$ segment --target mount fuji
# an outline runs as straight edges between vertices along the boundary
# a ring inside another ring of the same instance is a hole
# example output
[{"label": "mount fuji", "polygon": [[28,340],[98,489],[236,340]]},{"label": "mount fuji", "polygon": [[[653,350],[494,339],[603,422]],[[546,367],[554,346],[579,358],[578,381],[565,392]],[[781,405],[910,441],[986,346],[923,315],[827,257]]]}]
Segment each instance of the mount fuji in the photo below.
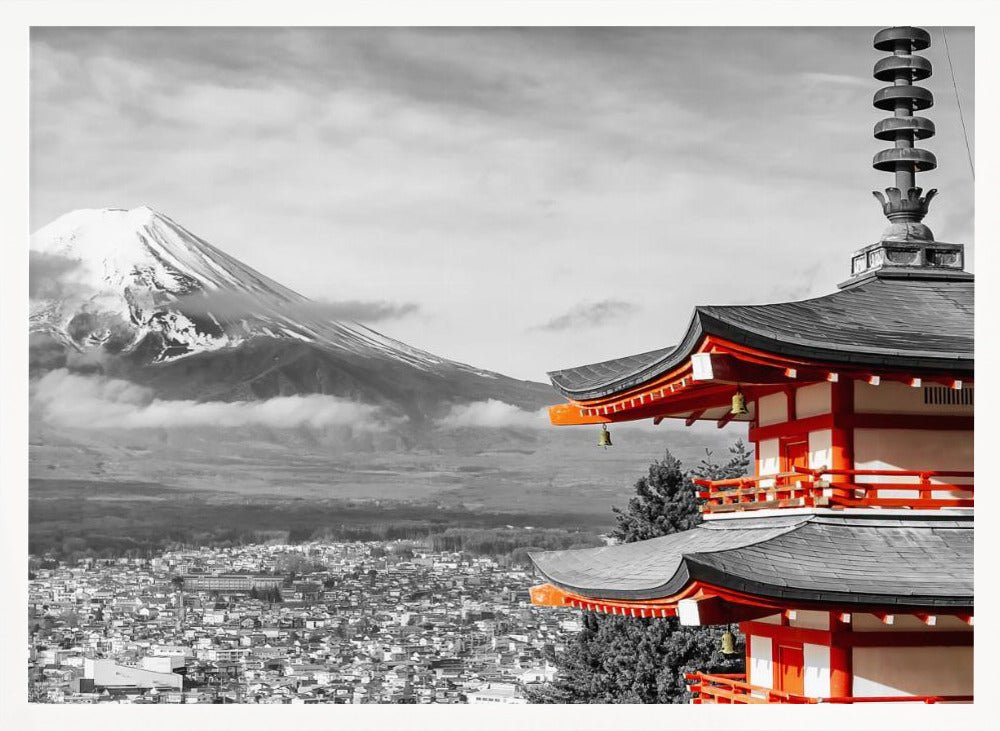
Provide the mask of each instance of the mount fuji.
[{"label": "mount fuji", "polygon": [[[286,513],[269,518],[271,508],[297,504],[312,523],[334,520],[357,501],[388,501],[376,509],[409,520],[412,505],[526,515],[531,524],[555,515],[562,526],[568,509],[604,525],[610,504],[622,499],[631,482],[621,476],[646,469],[651,457],[662,454],[665,429],[616,428],[615,450],[598,449],[596,435],[581,429],[550,429],[541,407],[559,399],[548,385],[515,379],[436,356],[358,324],[268,278],[150,208],[72,211],[36,232],[30,240],[30,367],[29,464],[32,530],[50,531],[58,542],[67,532],[127,542],[220,514],[243,529],[236,511],[261,500],[266,512],[246,525],[288,529]],[[672,454],[698,461],[707,447],[726,448],[714,429],[707,437],[689,430],[670,432]]]},{"label": "mount fuji", "polygon": [[145,207],[133,209],[95,209],[70,212],[34,233],[30,241],[32,269],[30,320],[33,371],[76,363],[99,364],[104,373],[152,388],[159,397],[201,400],[249,401],[289,395],[328,394],[378,406],[418,424],[439,416],[456,404],[493,399],[524,409],[538,409],[555,397],[549,385],[516,379],[439,357],[381,334],[361,323],[333,320],[323,306],[270,279],[212,245],[161,213]]}]

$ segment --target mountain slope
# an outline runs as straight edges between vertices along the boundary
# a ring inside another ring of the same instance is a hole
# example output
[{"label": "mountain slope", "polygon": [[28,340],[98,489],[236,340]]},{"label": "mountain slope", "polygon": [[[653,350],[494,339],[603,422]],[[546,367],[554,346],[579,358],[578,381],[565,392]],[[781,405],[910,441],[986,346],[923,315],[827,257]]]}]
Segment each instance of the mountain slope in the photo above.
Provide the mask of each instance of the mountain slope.
[{"label": "mountain slope", "polygon": [[[326,393],[382,406],[419,422],[440,414],[452,403],[494,398],[526,408],[538,408],[555,396],[548,385],[517,380],[440,357],[389,338],[361,324],[341,322],[324,316],[323,307],[257,272],[161,214],[145,207],[133,209],[75,210],[31,235],[33,275],[30,327],[36,344],[70,353],[99,355],[106,372],[150,386],[166,398],[249,400],[281,395]],[[61,364],[57,356],[46,361],[50,366]]]}]

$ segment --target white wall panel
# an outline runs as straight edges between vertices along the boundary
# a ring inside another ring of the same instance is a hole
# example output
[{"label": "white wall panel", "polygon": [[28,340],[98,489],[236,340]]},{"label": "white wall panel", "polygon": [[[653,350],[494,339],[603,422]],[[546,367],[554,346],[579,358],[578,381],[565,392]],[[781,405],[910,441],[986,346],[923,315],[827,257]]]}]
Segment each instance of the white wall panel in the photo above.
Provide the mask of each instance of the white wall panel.
[{"label": "white wall panel", "polygon": [[795,415],[798,420],[831,412],[831,383],[823,382],[796,389],[796,403]]},{"label": "white wall panel", "polygon": [[[760,461],[759,474],[774,474],[780,472],[780,462],[779,439],[767,439],[759,442],[759,457]],[[774,484],[774,479],[761,481],[761,486],[769,486]]]},{"label": "white wall panel", "polygon": [[760,397],[758,400],[757,412],[758,426],[767,426],[788,421],[788,398],[785,393],[779,392]]},{"label": "white wall panel", "polygon": [[804,689],[804,695],[812,697],[830,697],[830,647],[805,643],[803,647],[804,669],[803,681]]},{"label": "white wall panel", "polygon": [[832,430],[821,430],[808,433],[808,438],[809,460],[809,467],[816,469],[825,467],[832,468]]},{"label": "white wall panel", "polygon": [[[874,429],[856,429],[854,433],[855,468],[861,470],[972,470],[974,465],[973,452],[973,432],[952,430]],[[873,476],[857,478],[861,482],[884,483],[907,483],[916,481],[914,477]],[[917,497],[917,491],[885,491],[881,497]],[[945,477],[932,479],[932,482],[947,482],[957,484],[973,483],[972,478],[959,478]],[[935,491],[934,497],[965,496],[964,492],[954,493]]]},{"label": "white wall panel", "polygon": [[795,619],[789,618],[789,626],[801,628],[823,630],[825,631],[830,629],[829,612],[825,611],[799,610],[795,610]]},{"label": "white wall panel", "polygon": [[772,639],[768,638],[750,635],[750,664],[748,670],[750,684],[773,689]]},{"label": "white wall panel", "polygon": [[860,697],[915,695],[971,695],[973,691],[973,647],[897,647],[893,648],[853,648],[853,694]]},{"label": "white wall panel", "polygon": [[922,387],[915,388],[903,383],[893,382],[884,382],[877,386],[872,386],[863,381],[855,381],[854,396],[855,412],[862,413],[932,414],[945,415],[973,415],[974,405],[948,404],[924,404],[924,391]]}]

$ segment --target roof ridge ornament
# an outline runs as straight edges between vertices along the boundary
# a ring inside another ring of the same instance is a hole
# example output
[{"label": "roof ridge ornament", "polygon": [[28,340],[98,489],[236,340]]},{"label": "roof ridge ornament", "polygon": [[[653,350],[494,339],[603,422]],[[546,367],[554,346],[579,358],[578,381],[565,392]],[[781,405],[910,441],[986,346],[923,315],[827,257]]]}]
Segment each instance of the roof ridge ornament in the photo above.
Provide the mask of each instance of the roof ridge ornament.
[{"label": "roof ridge ornament", "polygon": [[892,224],[882,235],[882,240],[889,241],[934,241],[934,236],[930,229],[921,222],[928,212],[929,204],[937,194],[937,189],[931,189],[925,196],[921,195],[924,190],[920,187],[912,187],[907,190],[907,198],[903,198],[901,190],[895,187],[885,188],[885,195],[879,191],[873,191],[873,194],[882,206],[884,214]]},{"label": "roof ridge ornament", "polygon": [[964,245],[936,241],[933,232],[922,221],[938,191],[932,188],[926,193],[916,183],[916,173],[934,170],[938,164],[933,153],[915,146],[915,142],[935,136],[935,124],[925,117],[914,116],[914,112],[930,108],[935,103],[931,91],[915,84],[932,76],[932,64],[928,59],[915,53],[931,46],[930,34],[922,28],[903,26],[882,29],[874,36],[873,45],[876,50],[892,54],[877,60],[873,70],[874,79],[890,83],[874,93],[873,107],[894,114],[875,123],[873,134],[876,139],[893,143],[893,147],[881,150],[873,158],[872,165],[876,170],[894,173],[895,185],[873,193],[890,223],[877,242],[854,252],[851,259],[851,276],[839,288],[849,287],[872,278],[972,279],[972,275],[964,271]]},{"label": "roof ridge ornament", "polygon": [[937,162],[933,153],[914,146],[915,140],[925,139],[935,135],[935,124],[926,118],[913,116],[913,111],[927,109],[933,105],[933,96],[930,91],[913,83],[932,76],[931,61],[913,52],[928,48],[931,42],[929,33],[921,28],[905,26],[882,29],[874,36],[873,47],[894,54],[878,61],[874,66],[873,75],[877,80],[893,83],[875,92],[873,104],[876,108],[893,112],[894,116],[879,121],[874,128],[875,139],[894,141],[893,148],[885,149],[875,154],[872,164],[876,170],[894,173],[896,185],[885,190],[885,194],[874,192],[891,224],[882,235],[883,241],[934,241],[931,229],[921,223],[936,192],[932,190],[925,197],[915,181],[916,173],[936,169]]}]

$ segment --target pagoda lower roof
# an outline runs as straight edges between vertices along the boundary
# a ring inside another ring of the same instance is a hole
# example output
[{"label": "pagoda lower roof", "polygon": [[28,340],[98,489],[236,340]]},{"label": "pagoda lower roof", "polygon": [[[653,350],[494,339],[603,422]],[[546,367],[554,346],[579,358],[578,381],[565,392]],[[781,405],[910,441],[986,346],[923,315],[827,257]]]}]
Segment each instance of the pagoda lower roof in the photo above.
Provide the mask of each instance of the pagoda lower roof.
[{"label": "pagoda lower roof", "polygon": [[558,391],[573,400],[599,399],[634,388],[684,364],[707,336],[714,336],[755,349],[801,361],[860,367],[942,371],[971,377],[974,369],[974,283],[972,279],[895,277],[888,274],[875,276],[829,295],[796,302],[759,305],[697,306],[685,336],[679,345],[592,364],[550,372],[549,377]]},{"label": "pagoda lower roof", "polygon": [[680,596],[693,585],[703,584],[772,601],[815,602],[848,606],[895,606],[911,608],[971,608],[973,604],[973,517],[961,515],[905,517],[882,517],[875,511],[846,515],[817,514],[708,521],[691,530],[639,542],[587,549],[531,553],[536,569],[555,587],[572,595],[596,600],[661,601]]}]

